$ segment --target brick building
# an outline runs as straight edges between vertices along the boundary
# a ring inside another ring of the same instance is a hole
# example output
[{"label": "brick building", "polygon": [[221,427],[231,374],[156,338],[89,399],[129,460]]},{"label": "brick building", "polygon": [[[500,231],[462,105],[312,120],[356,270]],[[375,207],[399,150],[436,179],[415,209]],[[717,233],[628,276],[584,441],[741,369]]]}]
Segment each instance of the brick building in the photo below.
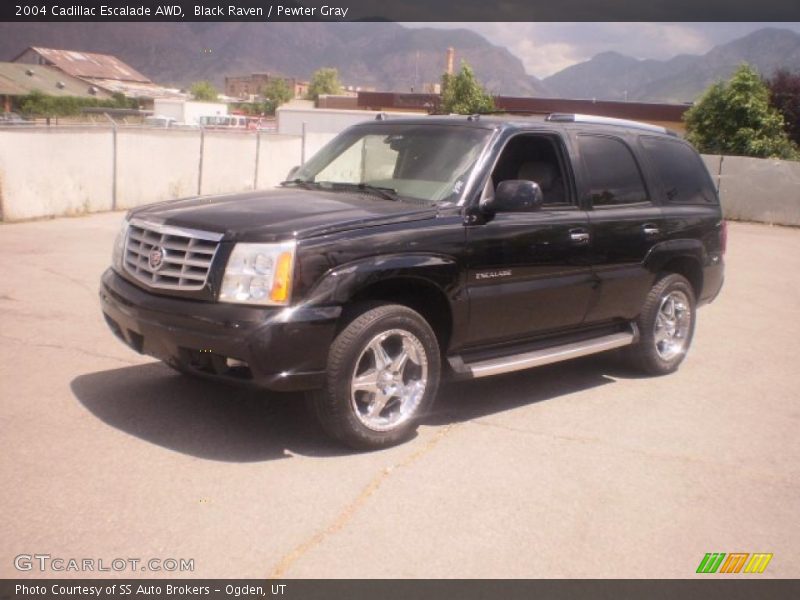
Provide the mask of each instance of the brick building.
[{"label": "brick building", "polygon": [[279,78],[284,80],[295,98],[300,98],[305,96],[308,91],[309,82],[296,79],[298,78],[284,77],[267,73],[255,73],[250,75],[225,77],[225,95],[231,97],[243,100],[252,100],[261,95],[264,88],[272,79]]},{"label": "brick building", "polygon": [[[681,132],[686,131],[682,116],[692,105],[684,104],[603,101],[557,98],[520,97],[497,96],[494,100],[497,111],[521,115],[546,115],[552,113],[578,113],[649,122]],[[439,94],[427,94],[380,92],[359,92],[357,102],[357,108],[368,110],[402,111],[428,113],[437,111],[440,100]]]}]

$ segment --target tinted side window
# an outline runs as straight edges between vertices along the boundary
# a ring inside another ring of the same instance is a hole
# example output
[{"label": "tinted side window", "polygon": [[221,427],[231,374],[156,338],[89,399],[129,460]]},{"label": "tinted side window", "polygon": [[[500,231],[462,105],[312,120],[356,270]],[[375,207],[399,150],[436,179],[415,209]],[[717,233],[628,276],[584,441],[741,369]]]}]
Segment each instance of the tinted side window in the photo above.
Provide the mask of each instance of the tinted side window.
[{"label": "tinted side window", "polygon": [[587,174],[590,193],[594,206],[600,206],[644,202],[648,200],[646,189],[641,174],[631,151],[621,140],[609,137],[588,135],[578,136],[581,157]]},{"label": "tinted side window", "polygon": [[679,142],[671,140],[649,136],[642,136],[641,141],[644,148],[663,184],[666,194],[665,200],[669,203],[678,204],[703,204],[716,202],[716,195],[701,159],[697,155],[691,148]]},{"label": "tinted side window", "polygon": [[554,137],[532,134],[520,134],[510,139],[504,148],[492,172],[492,183],[495,188],[502,182],[508,180],[527,180],[536,182],[542,191],[544,204],[549,205],[567,204],[571,202],[569,191],[559,151],[560,143]]}]

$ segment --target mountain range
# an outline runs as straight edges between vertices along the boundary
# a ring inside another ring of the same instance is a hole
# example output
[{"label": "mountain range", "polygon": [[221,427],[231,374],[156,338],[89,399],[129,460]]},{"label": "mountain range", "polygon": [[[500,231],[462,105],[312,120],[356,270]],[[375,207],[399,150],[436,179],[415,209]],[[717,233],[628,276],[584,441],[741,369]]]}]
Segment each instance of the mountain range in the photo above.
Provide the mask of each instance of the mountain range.
[{"label": "mountain range", "polygon": [[277,23],[194,22],[190,23],[0,23],[0,60],[10,60],[30,45],[113,54],[159,83],[183,87],[198,79],[209,79],[221,87],[225,76],[267,72],[308,79],[318,67],[338,67],[343,83],[387,91],[423,91],[424,84],[438,82],[445,67],[446,48],[455,47],[457,61],[467,60],[489,92],[506,95],[672,102],[694,101],[711,82],[728,77],[739,64],[746,61],[767,76],[782,66],[796,71],[800,62],[800,34],[785,29],[765,28],[717,47],[702,55],[679,55],[667,60],[641,60],[615,52],[604,52],[542,80],[527,74],[521,61],[504,47],[494,45],[475,32],[463,29],[406,28],[395,23],[325,23],[321,22]]},{"label": "mountain range", "polygon": [[226,76],[268,72],[308,79],[315,70],[324,66],[337,67],[342,83],[390,91],[422,90],[424,84],[439,82],[445,67],[446,48],[455,47],[457,60],[466,60],[491,92],[515,95],[546,95],[547,90],[538,79],[526,73],[521,61],[505,48],[491,44],[477,33],[464,29],[407,28],[394,23],[326,23],[320,22],[274,23],[199,22],[183,23],[0,23],[0,60],[10,60],[30,45],[113,54],[159,83],[182,87],[200,79],[208,79],[220,86]]},{"label": "mountain range", "polygon": [[640,60],[614,52],[600,53],[590,60],[568,67],[542,81],[556,96],[570,98],[664,102],[689,102],[695,100],[711,84],[720,79],[727,79],[741,63],[746,62],[768,77],[781,67],[796,71],[800,65],[800,34],[784,29],[764,28],[728,43],[715,47],[703,55],[679,55],[667,60]]}]

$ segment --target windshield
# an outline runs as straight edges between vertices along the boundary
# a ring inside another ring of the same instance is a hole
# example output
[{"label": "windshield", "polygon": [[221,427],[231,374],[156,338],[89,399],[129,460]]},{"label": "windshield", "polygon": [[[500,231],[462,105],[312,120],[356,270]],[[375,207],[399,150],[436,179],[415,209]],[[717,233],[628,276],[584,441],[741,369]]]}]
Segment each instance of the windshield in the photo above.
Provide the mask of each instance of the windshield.
[{"label": "windshield", "polygon": [[335,138],[318,152],[292,177],[295,183],[314,184],[323,188],[336,190],[357,188],[366,192],[374,192],[383,197],[418,200],[427,203],[457,202],[462,192],[471,171],[491,133],[490,129],[442,125],[377,123],[367,126],[360,126],[347,130]]}]

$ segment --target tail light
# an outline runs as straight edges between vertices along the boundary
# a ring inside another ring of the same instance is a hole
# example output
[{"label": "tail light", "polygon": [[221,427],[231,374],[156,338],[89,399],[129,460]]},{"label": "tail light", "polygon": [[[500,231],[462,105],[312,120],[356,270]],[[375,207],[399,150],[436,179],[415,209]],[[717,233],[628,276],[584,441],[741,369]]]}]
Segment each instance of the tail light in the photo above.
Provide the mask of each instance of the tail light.
[{"label": "tail light", "polygon": [[722,220],[721,224],[720,235],[720,250],[723,255],[726,253],[728,236],[728,232],[727,221]]}]

